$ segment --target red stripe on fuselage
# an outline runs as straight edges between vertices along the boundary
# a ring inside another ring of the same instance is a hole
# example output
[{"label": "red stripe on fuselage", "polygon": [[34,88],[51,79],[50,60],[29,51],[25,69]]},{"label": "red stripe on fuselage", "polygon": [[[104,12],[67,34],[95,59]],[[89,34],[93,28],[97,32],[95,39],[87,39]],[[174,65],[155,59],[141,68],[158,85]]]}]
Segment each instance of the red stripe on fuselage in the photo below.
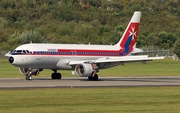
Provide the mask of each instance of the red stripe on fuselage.
[{"label": "red stripe on fuselage", "polygon": [[122,48],[121,50],[93,50],[83,49],[85,50],[79,49],[58,49],[58,52],[70,52],[74,51],[79,52],[121,52]]}]

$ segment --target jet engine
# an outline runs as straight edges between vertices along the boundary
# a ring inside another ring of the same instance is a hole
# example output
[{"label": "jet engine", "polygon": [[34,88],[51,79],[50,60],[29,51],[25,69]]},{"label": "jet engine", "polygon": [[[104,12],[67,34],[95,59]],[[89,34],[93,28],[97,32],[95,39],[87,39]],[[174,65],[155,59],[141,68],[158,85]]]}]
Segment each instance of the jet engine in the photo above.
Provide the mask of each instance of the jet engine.
[{"label": "jet engine", "polygon": [[39,75],[39,72],[43,70],[38,69],[24,68],[20,67],[22,68],[19,68],[19,72],[24,75],[27,75],[29,71],[30,73],[31,71],[31,75],[37,75],[35,76]]},{"label": "jet engine", "polygon": [[87,64],[84,63],[76,65],[75,69],[75,73],[80,76],[83,77],[87,77],[91,76],[94,70],[93,69],[92,65],[91,64]]}]

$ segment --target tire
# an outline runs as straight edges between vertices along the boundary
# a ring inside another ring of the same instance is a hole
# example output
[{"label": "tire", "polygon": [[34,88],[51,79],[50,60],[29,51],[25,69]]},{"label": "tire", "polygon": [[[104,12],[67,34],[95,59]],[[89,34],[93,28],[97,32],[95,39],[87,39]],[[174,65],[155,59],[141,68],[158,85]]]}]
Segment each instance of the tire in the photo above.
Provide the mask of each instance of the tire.
[{"label": "tire", "polygon": [[30,76],[26,76],[26,80],[32,80],[32,77]]},{"label": "tire", "polygon": [[27,79],[25,80],[29,80],[29,77],[28,76],[24,77]]},{"label": "tire", "polygon": [[51,77],[52,79],[56,79],[56,74],[54,73],[52,73]]},{"label": "tire", "polygon": [[62,77],[60,73],[57,73],[56,75],[56,79],[61,79],[61,77]]},{"label": "tire", "polygon": [[98,75],[96,73],[93,77],[91,76],[88,77],[89,81],[98,81]]},{"label": "tire", "polygon": [[93,79],[92,75],[91,77],[90,75],[88,78],[89,81],[92,81]]},{"label": "tire", "polygon": [[98,75],[96,73],[93,78],[94,81],[98,81]]}]

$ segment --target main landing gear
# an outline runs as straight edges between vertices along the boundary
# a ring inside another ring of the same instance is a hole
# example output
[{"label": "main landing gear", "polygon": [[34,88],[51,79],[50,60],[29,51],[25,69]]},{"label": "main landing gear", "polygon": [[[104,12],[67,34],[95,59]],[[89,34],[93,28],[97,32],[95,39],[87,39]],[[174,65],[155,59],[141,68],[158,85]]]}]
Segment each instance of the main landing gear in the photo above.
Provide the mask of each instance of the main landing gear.
[{"label": "main landing gear", "polygon": [[98,76],[97,72],[99,72],[99,70],[96,64],[92,64],[92,66],[94,70],[91,75],[91,76],[88,77],[89,81],[98,81]]},{"label": "main landing gear", "polygon": [[62,75],[61,77],[61,73],[57,73],[57,70],[53,70],[54,72],[53,74],[52,72],[51,78],[54,79],[61,79]]},{"label": "main landing gear", "polygon": [[94,76],[92,73],[92,75],[88,77],[89,81],[98,81],[98,74],[94,74]]}]

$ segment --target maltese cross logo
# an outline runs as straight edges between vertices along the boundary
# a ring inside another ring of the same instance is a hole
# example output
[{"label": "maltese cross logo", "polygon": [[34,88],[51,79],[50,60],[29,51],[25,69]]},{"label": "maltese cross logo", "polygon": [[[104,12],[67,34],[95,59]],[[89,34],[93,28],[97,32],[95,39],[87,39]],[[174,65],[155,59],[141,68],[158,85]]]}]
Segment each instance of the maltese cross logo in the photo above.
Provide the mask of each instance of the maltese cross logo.
[{"label": "maltese cross logo", "polygon": [[133,30],[129,31],[131,37],[132,35],[132,39],[133,41],[136,36],[136,34],[135,27],[131,27],[131,28]]}]

